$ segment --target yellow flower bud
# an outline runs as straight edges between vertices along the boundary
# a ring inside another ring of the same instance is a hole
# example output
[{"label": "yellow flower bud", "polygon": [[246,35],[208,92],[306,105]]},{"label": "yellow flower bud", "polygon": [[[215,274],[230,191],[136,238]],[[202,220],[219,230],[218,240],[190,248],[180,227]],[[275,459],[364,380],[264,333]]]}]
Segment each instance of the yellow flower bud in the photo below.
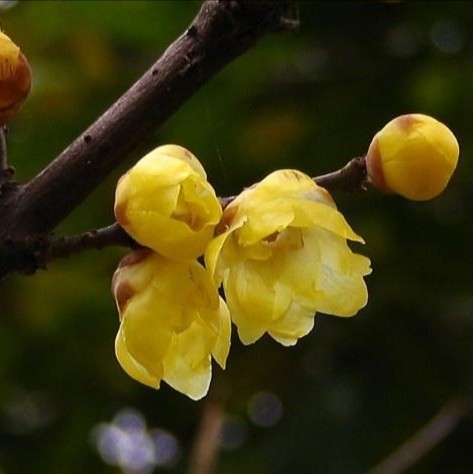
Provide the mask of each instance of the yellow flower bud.
[{"label": "yellow flower bud", "polygon": [[294,170],[280,170],[271,174],[258,184],[242,192],[225,210],[217,232],[221,232],[208,246],[205,253],[206,266],[218,285],[222,282],[231,317],[237,327],[240,338],[245,345],[254,342],[266,332],[283,345],[293,345],[313,328],[315,311],[342,316],[352,316],[367,303],[367,289],[362,277],[370,272],[370,261],[365,257],[352,253],[347,244],[347,239],[363,242],[361,238],[355,234],[335,205],[328,192],[314,183],[309,176]]},{"label": "yellow flower bud", "polygon": [[397,193],[411,200],[422,201],[431,199],[439,195],[446,187],[457,165],[459,153],[459,146],[455,136],[445,125],[433,118],[422,114],[410,114],[397,117],[391,121],[375,135],[370,145],[366,158],[368,176],[372,183],[381,190],[390,193]]},{"label": "yellow flower bud", "polygon": [[8,36],[0,32],[0,126],[5,125],[13,116],[29,93],[31,85],[31,69],[26,58],[17,45],[13,43]]},{"label": "yellow flower bud", "polygon": [[211,378],[211,356],[224,368],[230,345],[231,322],[226,303],[220,298],[207,270],[196,261],[186,262],[171,261],[147,249],[134,252],[123,259],[114,275],[112,289],[120,316],[120,325],[115,344],[116,356],[123,369],[134,379],[153,388],[159,388],[161,380],[193,399],[199,399],[207,393]]},{"label": "yellow flower bud", "polygon": [[207,244],[213,237],[214,229],[222,214],[222,209],[214,190],[207,180],[205,171],[195,156],[187,150],[177,145],[166,145],[157,148],[144,157],[120,179],[117,185],[114,210],[117,221],[137,242],[169,258],[179,260],[190,260],[202,255]]}]

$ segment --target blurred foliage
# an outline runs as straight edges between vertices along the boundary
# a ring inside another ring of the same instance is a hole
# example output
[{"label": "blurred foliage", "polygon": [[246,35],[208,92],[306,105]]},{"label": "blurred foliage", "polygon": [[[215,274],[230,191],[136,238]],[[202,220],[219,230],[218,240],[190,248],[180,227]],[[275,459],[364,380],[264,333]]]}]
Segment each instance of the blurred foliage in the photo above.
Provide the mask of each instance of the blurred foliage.
[{"label": "blurred foliage", "polygon": [[[355,319],[318,316],[315,330],[292,348],[282,348],[269,338],[245,348],[235,338],[226,371],[214,370],[213,391],[226,393],[230,436],[221,451],[219,472],[361,474],[380,461],[427,421],[453,395],[473,396],[473,207],[473,2],[357,1],[318,2],[300,1],[291,14],[302,22],[299,34],[272,34],[210,82],[157,132],[58,229],[58,233],[70,233],[110,224],[116,178],[144,152],[161,143],[178,143],[189,148],[202,160],[219,195],[233,194],[277,168],[292,167],[316,176],[337,169],[350,158],[365,153],[373,134],[395,115],[414,111],[430,114],[451,126],[461,145],[460,165],[446,193],[429,203],[412,203],[371,190],[361,195],[335,195],[339,207],[368,244],[357,250],[371,257],[374,271],[368,279],[370,303]],[[186,472],[190,449],[204,401],[195,403],[166,387],[156,392],[130,380],[116,363],[112,347],[119,321],[109,289],[112,272],[125,249],[107,249],[56,262],[34,277],[12,277],[0,286],[0,473],[122,472],[97,451],[98,428],[105,429],[118,413],[141,415],[149,428],[162,429],[180,448],[181,456],[163,462],[156,472]],[[1,27],[23,48],[34,70],[33,92],[9,130],[9,156],[21,182],[33,177],[146,70],[173,39],[188,25],[201,3],[192,1],[1,1]],[[423,474],[459,474],[473,472],[471,449],[473,422],[466,418],[455,432],[408,472]],[[255,406],[255,395],[278,409],[274,419],[256,421],[248,407]]]}]

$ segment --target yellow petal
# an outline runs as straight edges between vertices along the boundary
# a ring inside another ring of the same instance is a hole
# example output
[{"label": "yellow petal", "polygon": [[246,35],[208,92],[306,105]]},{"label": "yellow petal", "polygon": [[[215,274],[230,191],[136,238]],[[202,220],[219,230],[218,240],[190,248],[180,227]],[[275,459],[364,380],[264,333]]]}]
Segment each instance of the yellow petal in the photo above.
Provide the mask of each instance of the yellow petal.
[{"label": "yellow petal", "polygon": [[337,210],[333,201],[327,191],[320,187],[308,176],[294,170],[281,170],[273,173],[252,188],[246,190],[233,201],[232,206],[238,209],[238,213],[247,216],[246,222],[238,233],[239,244],[247,246],[253,244],[276,232],[280,232],[289,226],[298,227],[311,227],[315,225],[322,227],[347,239],[363,242],[363,239],[352,230],[341,213]]},{"label": "yellow petal", "polygon": [[126,342],[128,351],[134,359],[139,361],[141,365],[145,365],[150,373],[156,373],[159,369],[161,361],[165,354],[171,341],[172,333],[173,311],[174,307],[159,300],[159,296],[152,291],[148,289],[134,297],[127,307],[121,325],[121,331]]},{"label": "yellow petal", "polygon": [[136,361],[129,353],[121,330],[119,330],[115,342],[115,351],[117,359],[125,372],[131,377],[139,382],[144,384],[153,388],[159,388],[162,375],[162,368],[160,372],[152,375],[147,371],[145,367]]},{"label": "yellow petal", "polygon": [[227,232],[216,237],[207,245],[204,256],[206,268],[208,269],[209,273],[219,286],[221,279],[221,275],[217,275],[217,267],[219,259],[221,252],[226,240],[231,233]]},{"label": "yellow petal", "polygon": [[[161,214],[144,210],[136,211],[128,211],[129,219],[132,219],[134,223],[133,227],[129,227],[126,231],[140,243],[148,247],[169,258],[185,261],[191,260],[202,254],[213,236],[213,224],[209,225],[196,232],[189,227],[186,223]],[[135,228],[139,229],[135,233]]]},{"label": "yellow petal", "polygon": [[244,314],[239,313],[238,309],[234,309],[236,310],[232,310],[232,318],[234,322],[239,321],[239,324],[237,324],[237,330],[240,341],[245,345],[248,345],[253,343],[260,339],[267,331],[267,326],[261,320],[246,318]]},{"label": "yellow petal", "polygon": [[204,179],[207,178],[205,170],[198,159],[188,150],[181,146],[173,144],[163,145],[157,148],[151,153],[158,154],[162,157],[163,156],[168,156],[174,159],[176,158],[184,162],[190,166],[194,172]]},{"label": "yellow petal", "polygon": [[228,357],[231,341],[231,320],[228,308],[224,300],[220,297],[220,304],[218,312],[219,318],[219,325],[214,346],[212,350],[212,355],[221,368],[225,369],[227,356]]},{"label": "yellow petal", "polygon": [[281,292],[277,298],[275,290],[276,278],[271,271],[271,265],[248,260],[236,262],[226,275],[224,281],[225,295],[232,320],[237,327],[240,340],[245,344],[253,343],[263,335],[274,320],[278,318],[291,301],[284,298]]},{"label": "yellow petal", "polygon": [[319,229],[312,229],[307,239],[308,244],[318,245],[320,253],[320,265],[315,284],[315,288],[317,296],[317,310],[324,313],[340,316],[352,316],[366,305],[368,296],[367,289],[363,277],[371,272],[369,259],[363,256],[352,253],[343,239],[339,238]]},{"label": "yellow petal", "polygon": [[276,321],[270,328],[268,332],[274,339],[283,345],[287,346],[291,346],[297,343],[298,339],[308,334],[314,327],[315,316],[314,311],[301,305],[295,300],[294,300],[281,318]]},{"label": "yellow petal", "polygon": [[208,347],[211,343],[199,324],[192,324],[186,331],[175,336],[163,362],[164,370],[164,380],[175,389],[195,400],[202,398],[208,391],[211,378],[211,368],[210,351]]}]

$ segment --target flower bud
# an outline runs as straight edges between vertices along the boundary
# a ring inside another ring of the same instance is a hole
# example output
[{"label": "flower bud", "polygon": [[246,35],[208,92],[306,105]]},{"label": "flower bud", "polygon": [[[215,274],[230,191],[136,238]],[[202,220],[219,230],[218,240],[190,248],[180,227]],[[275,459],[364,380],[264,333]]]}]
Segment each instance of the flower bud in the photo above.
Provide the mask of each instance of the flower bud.
[{"label": "flower bud", "polygon": [[366,159],[368,177],[375,186],[384,192],[400,194],[406,198],[417,201],[429,200],[439,195],[445,188],[457,165],[459,153],[459,146],[456,138],[449,128],[432,117],[420,114],[409,114],[397,117],[391,121],[375,135],[369,147]]},{"label": "flower bud", "polygon": [[162,255],[175,260],[191,260],[202,255],[206,246],[213,236],[214,229],[222,214],[222,209],[214,190],[207,180],[204,169],[196,157],[186,149],[176,145],[166,145],[157,148],[144,157],[120,179],[117,185],[115,203],[115,215],[118,222],[128,234],[141,244],[154,250]]},{"label": "flower bud", "polygon": [[5,125],[16,113],[30,91],[31,83],[31,69],[26,58],[17,45],[13,43],[8,36],[0,32],[0,126]]}]

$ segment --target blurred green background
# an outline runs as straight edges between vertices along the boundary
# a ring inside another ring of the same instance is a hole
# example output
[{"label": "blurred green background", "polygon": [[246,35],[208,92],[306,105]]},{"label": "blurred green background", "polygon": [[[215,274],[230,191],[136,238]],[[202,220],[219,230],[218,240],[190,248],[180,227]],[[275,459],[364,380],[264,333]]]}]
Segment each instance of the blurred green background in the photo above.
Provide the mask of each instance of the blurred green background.
[{"label": "blurred green background", "polygon": [[[429,113],[449,125],[459,138],[461,153],[459,167],[445,194],[430,202],[414,203],[375,192],[334,195],[339,207],[367,244],[354,250],[372,258],[373,274],[367,278],[370,304],[352,320],[318,315],[315,330],[292,348],[283,348],[268,338],[244,348],[235,337],[226,372],[214,367],[213,390],[227,394],[218,473],[282,473],[362,474],[368,471],[431,418],[450,397],[473,395],[473,33],[473,2],[371,1],[300,1],[290,14],[301,21],[300,33],[270,35],[208,84],[157,132],[56,231],[66,235],[111,224],[114,186],[119,175],[142,154],[159,144],[178,143],[192,150],[204,164],[219,196],[233,194],[277,168],[298,168],[312,175],[328,173],[365,152],[374,133],[394,116],[409,112]],[[15,276],[0,285],[0,473],[188,473],[190,452],[205,400],[196,403],[165,386],[156,392],[133,381],[119,367],[112,348],[119,321],[110,292],[110,278],[125,249],[110,248],[51,263],[49,269],[31,277]],[[26,52],[34,72],[33,92],[10,128],[8,153],[20,181],[29,180],[130,86],[187,26],[201,5],[196,1],[0,1],[1,28]],[[468,416],[450,436],[407,472],[411,473],[460,474],[473,472],[473,422]]]}]

